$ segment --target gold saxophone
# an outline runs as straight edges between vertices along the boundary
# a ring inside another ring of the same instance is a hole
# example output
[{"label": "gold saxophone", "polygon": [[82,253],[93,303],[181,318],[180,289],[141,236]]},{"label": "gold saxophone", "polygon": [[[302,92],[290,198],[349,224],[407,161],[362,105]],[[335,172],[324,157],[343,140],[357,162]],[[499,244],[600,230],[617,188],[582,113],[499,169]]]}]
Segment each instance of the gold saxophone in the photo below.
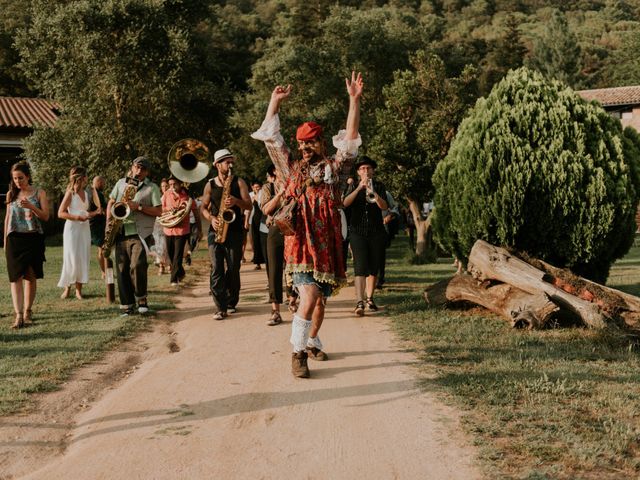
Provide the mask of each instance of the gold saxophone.
[{"label": "gold saxophone", "polygon": [[135,196],[140,182],[137,178],[127,177],[124,191],[121,200],[113,203],[110,212],[111,214],[109,222],[106,226],[105,231],[105,238],[101,249],[105,258],[109,258],[112,249],[115,243],[115,239],[124,221],[131,213],[128,203]]},{"label": "gold saxophone", "polygon": [[225,208],[224,205],[230,194],[231,183],[233,178],[231,171],[231,165],[224,184],[220,202],[219,211],[217,215],[218,223],[218,230],[216,231],[215,242],[218,243],[224,243],[226,239],[229,224],[236,220],[236,213],[231,209]]}]

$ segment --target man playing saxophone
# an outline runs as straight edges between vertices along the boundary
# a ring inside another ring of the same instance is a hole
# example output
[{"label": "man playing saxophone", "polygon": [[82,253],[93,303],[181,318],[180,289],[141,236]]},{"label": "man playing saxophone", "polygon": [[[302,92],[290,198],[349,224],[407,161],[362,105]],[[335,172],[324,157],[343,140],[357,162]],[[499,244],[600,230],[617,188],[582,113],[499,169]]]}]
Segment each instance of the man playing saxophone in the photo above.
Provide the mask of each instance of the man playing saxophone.
[{"label": "man playing saxophone", "polygon": [[249,210],[252,206],[246,182],[232,173],[232,168],[235,158],[228,149],[222,149],[215,152],[213,164],[219,173],[206,184],[202,199],[201,214],[210,224],[208,236],[208,246],[211,263],[210,286],[212,297],[217,310],[214,316],[214,320],[222,320],[230,313],[234,313],[239,299],[240,283],[240,269],[242,254],[244,210]]},{"label": "man playing saxophone", "polygon": [[[126,177],[119,180],[111,191],[107,209],[107,230],[113,221],[114,213],[111,208],[125,196],[124,214],[114,212],[122,221],[122,227],[116,237],[115,242],[116,269],[120,306],[123,316],[134,314],[137,301],[138,313],[144,314],[148,312],[147,292],[147,254],[149,247],[153,245],[153,239],[152,234],[155,220],[162,212],[160,191],[157,185],[147,178],[150,171],[150,163],[146,157],[140,156],[134,160],[131,168],[130,175],[133,181]],[[131,188],[135,188],[135,193],[131,195]]]}]

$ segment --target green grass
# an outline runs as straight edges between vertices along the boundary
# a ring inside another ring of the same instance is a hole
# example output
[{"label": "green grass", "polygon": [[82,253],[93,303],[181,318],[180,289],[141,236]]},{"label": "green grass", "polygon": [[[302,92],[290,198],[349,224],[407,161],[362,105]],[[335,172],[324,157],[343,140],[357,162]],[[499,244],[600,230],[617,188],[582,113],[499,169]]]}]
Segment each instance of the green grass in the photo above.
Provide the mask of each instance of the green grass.
[{"label": "green grass", "polygon": [[[47,239],[47,246],[44,279],[38,280],[36,300],[33,310],[35,322],[34,326],[18,330],[10,329],[14,316],[8,280],[6,276],[6,260],[3,252],[0,258],[0,271],[5,272],[3,283],[0,287],[0,416],[31,408],[30,394],[55,390],[78,367],[101,357],[116,345],[140,331],[149,328],[156,318],[155,315],[119,317],[118,303],[110,305],[105,301],[105,289],[96,258],[91,258],[90,281],[83,289],[85,300],[78,300],[73,296],[64,300],[60,299],[61,290],[56,286],[60,276],[62,257],[61,240],[59,236]],[[171,296],[173,292],[169,285],[169,275],[158,276],[156,268],[149,266],[149,302],[153,312],[173,307]],[[205,255],[205,249],[196,250],[196,257]],[[92,246],[92,257],[96,252],[96,248]]]},{"label": "green grass", "polygon": [[[479,448],[482,463],[489,478],[596,478],[601,479],[638,478],[640,470],[640,358],[637,340],[627,336],[578,328],[537,331],[514,330],[503,320],[480,309],[454,310],[427,307],[421,296],[424,286],[455,273],[450,260],[430,265],[407,265],[406,237],[399,237],[390,248],[387,271],[387,287],[378,297],[393,320],[395,329],[421,359],[425,375],[422,382],[425,389],[439,391],[464,409],[464,424]],[[635,248],[612,269],[609,285],[634,294],[640,293],[640,248]],[[433,374],[435,367],[436,379],[427,378],[426,373]]]}]

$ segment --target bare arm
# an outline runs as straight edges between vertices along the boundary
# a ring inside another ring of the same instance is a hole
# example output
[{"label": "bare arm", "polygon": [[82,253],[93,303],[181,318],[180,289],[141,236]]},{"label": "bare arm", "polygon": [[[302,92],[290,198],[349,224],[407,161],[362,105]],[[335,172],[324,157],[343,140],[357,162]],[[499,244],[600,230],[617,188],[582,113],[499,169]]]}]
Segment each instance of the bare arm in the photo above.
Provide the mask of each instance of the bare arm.
[{"label": "bare arm", "polygon": [[279,112],[280,104],[290,95],[291,91],[291,86],[290,84],[286,86],[277,85],[274,89],[272,93],[270,101],[265,118],[265,120],[269,120],[275,116]]},{"label": "bare arm", "polygon": [[140,213],[151,216],[156,217],[160,216],[162,213],[162,207],[161,205],[155,206],[148,206],[142,205],[142,210],[141,208]]},{"label": "bare arm", "polygon": [[26,199],[19,200],[18,205],[22,208],[26,208],[31,210],[39,220],[46,222],[49,218],[49,211],[48,202],[45,190],[39,190],[38,195],[39,202],[40,204],[40,208]]},{"label": "bare arm", "polygon": [[343,198],[343,203],[344,207],[348,207],[352,205],[361,189],[366,188],[366,182],[361,181],[355,189]]},{"label": "bare arm", "polygon": [[202,197],[202,203],[200,208],[200,212],[203,218],[207,220],[210,225],[216,230],[218,225],[217,217],[211,214],[210,210],[209,210],[211,202],[211,185],[209,181],[205,186],[204,191]]},{"label": "bare arm", "polygon": [[89,217],[82,215],[74,215],[68,212],[68,210],[72,197],[73,191],[67,190],[59,207],[58,212],[58,217],[66,220],[75,221],[84,221]]},{"label": "bare arm", "polygon": [[281,190],[271,197],[269,187],[263,189],[263,200],[261,203],[261,208],[264,215],[270,215],[274,213],[277,209],[279,205],[284,194],[284,190]]},{"label": "bare arm", "polygon": [[7,234],[9,223],[10,212],[11,206],[12,205],[8,204],[6,206],[5,218],[4,220],[3,241],[4,239],[3,244],[6,249],[7,241]]},{"label": "bare arm", "polygon": [[363,90],[363,82],[361,73],[352,72],[351,81],[349,79],[345,79],[346,86],[349,97],[349,107],[346,125],[346,139],[351,140],[356,139],[358,136],[360,117],[360,100]]},{"label": "bare arm", "polygon": [[111,215],[111,209],[115,201],[114,199],[110,198],[108,201],[106,209],[106,221],[107,223],[110,221]]},{"label": "bare arm", "polygon": [[230,196],[227,200],[228,206],[235,205],[239,207],[244,210],[250,210],[252,207],[252,202],[249,193],[248,187],[246,183],[243,179],[239,178],[238,181],[238,186],[239,184],[241,198],[240,199]]}]

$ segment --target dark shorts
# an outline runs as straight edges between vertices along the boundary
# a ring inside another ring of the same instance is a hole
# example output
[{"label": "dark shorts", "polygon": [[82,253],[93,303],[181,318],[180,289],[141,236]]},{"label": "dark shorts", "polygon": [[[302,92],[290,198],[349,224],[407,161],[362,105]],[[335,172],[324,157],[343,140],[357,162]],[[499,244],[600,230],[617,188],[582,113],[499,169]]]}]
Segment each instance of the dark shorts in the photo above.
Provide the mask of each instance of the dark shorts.
[{"label": "dark shorts", "polygon": [[351,249],[353,257],[354,271],[355,276],[360,276],[377,275],[381,268],[384,257],[387,239],[387,233],[383,230],[379,232],[366,235],[361,235],[354,232],[350,232],[350,239]]}]

